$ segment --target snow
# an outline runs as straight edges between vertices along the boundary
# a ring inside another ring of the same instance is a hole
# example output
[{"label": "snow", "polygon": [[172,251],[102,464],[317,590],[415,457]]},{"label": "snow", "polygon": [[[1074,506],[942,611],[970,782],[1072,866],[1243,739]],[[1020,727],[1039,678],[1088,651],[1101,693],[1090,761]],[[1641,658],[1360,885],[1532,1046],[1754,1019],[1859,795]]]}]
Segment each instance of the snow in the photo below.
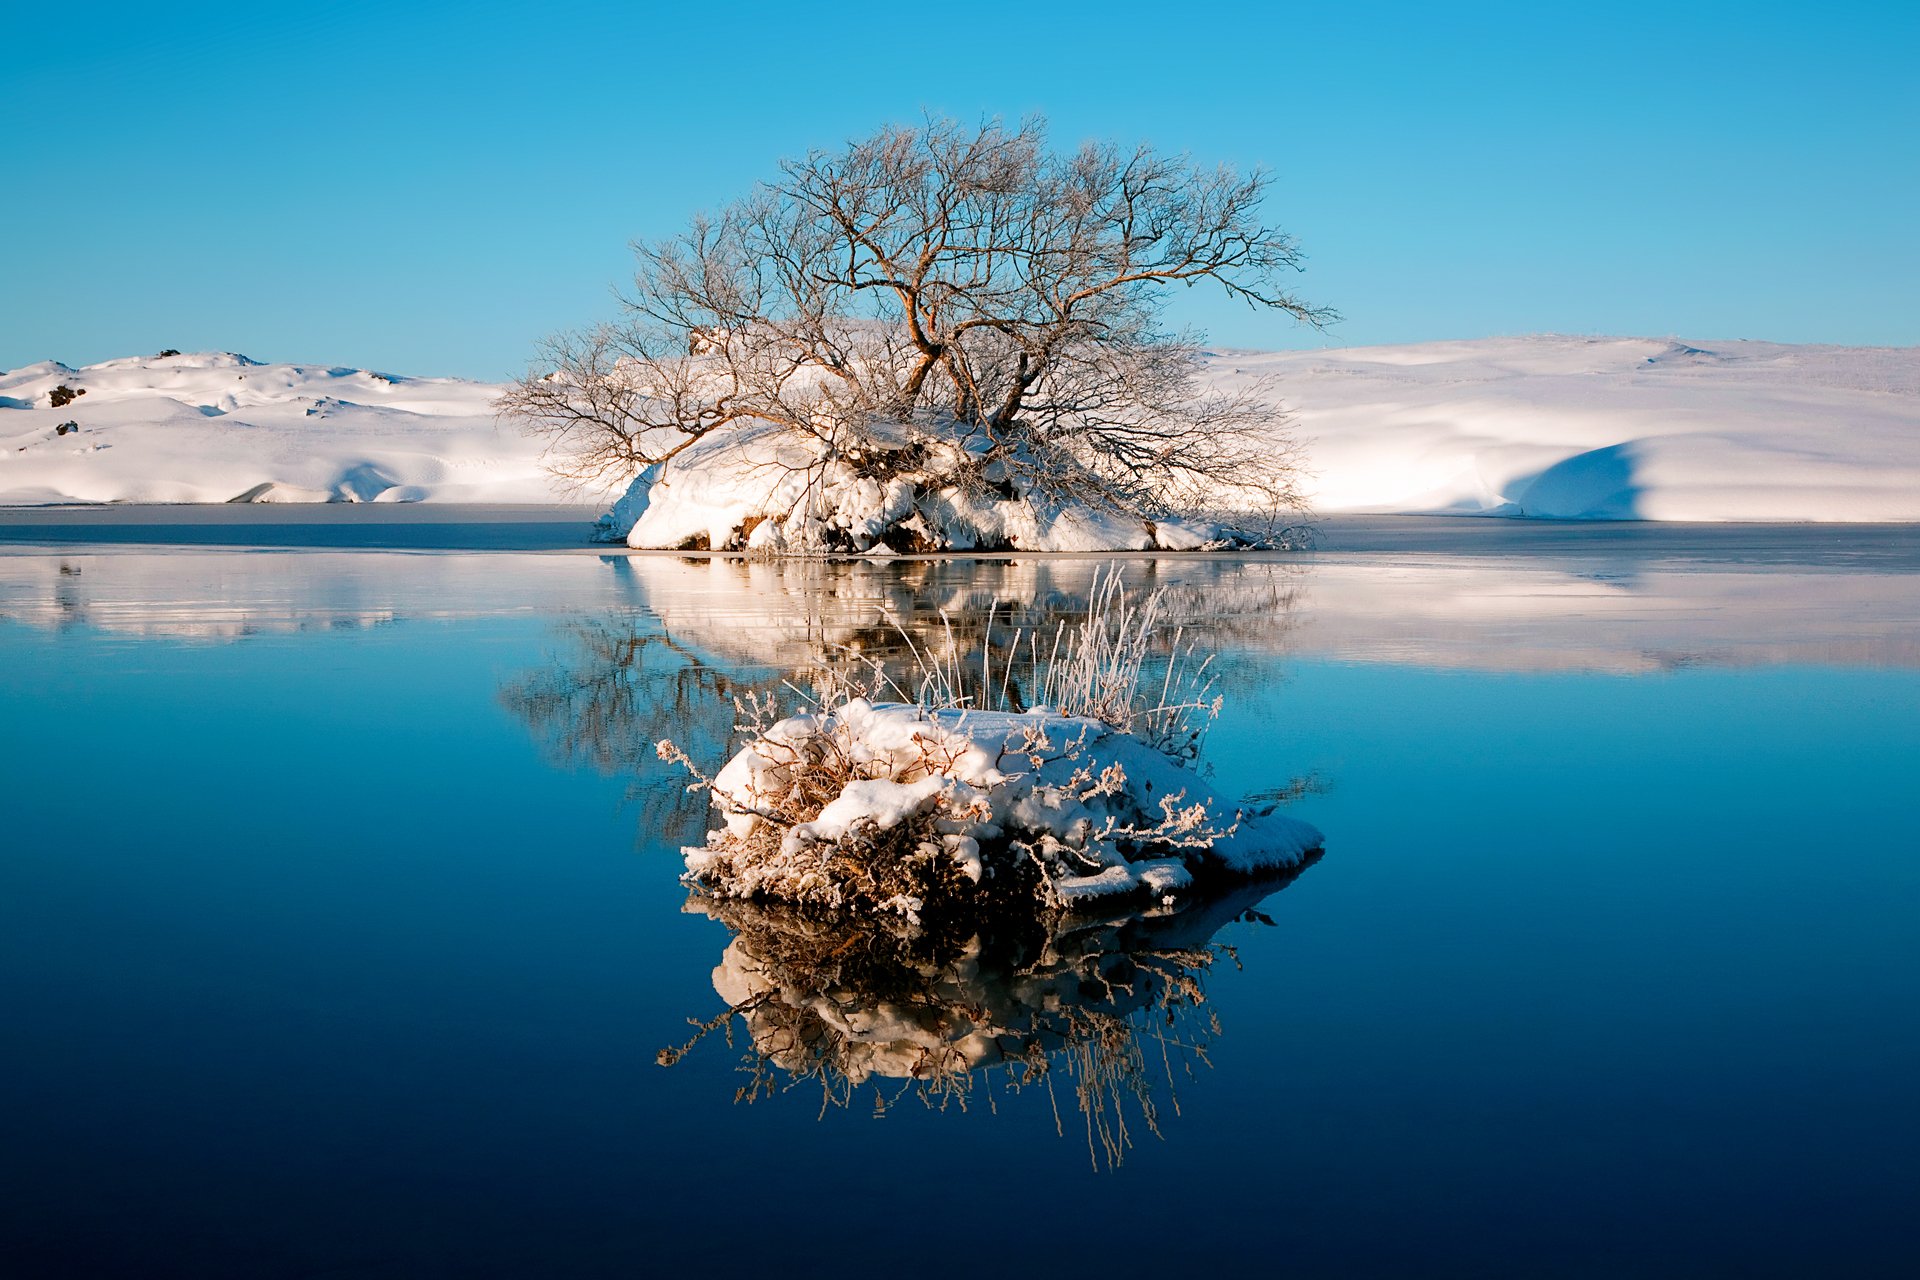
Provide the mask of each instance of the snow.
[{"label": "snow", "polygon": [[1271,375],[1296,416],[1313,475],[1305,491],[1322,512],[1456,512],[1570,519],[1641,519],[1679,521],[1920,521],[1920,348],[1859,348],[1657,339],[1533,336],[1294,353],[1218,353],[1210,358],[1210,377],[1223,387]]},{"label": "snow", "polygon": [[[264,364],[227,352],[112,360],[76,369],[50,360],[0,375],[0,506],[74,502],[358,502],[431,501],[539,503],[555,501],[555,489],[540,465],[538,444],[494,420],[495,385],[451,379],[399,377],[362,370],[300,364]],[[61,408],[50,407],[48,394],[61,384],[85,393]],[[80,424],[78,432],[58,433],[68,421]]]},{"label": "snow", "polygon": [[986,547],[1055,552],[1077,552],[1197,547],[1217,537],[1209,529],[1167,522],[1166,541],[1156,541],[1155,527],[1141,520],[1028,498],[996,499],[972,493],[952,482],[953,474],[969,461],[963,446],[936,438],[901,438],[876,453],[916,447],[926,458],[882,480],[864,457],[829,457],[821,441],[800,438],[760,422],[724,428],[701,440],[664,468],[649,468],[630,487],[606,522],[606,531],[638,549],[721,548],[774,551],[812,551],[839,545],[863,552],[886,548],[882,537],[897,531],[913,546],[966,550]]},{"label": "snow", "polygon": [[[1206,357],[1205,381],[1225,390],[1270,377],[1306,445],[1310,476],[1302,489],[1315,511],[1479,514],[1581,520],[1756,521],[1920,521],[1920,350],[1794,346],[1745,341],[1698,344],[1668,340],[1535,336],[1312,352],[1214,352]],[[804,539],[803,480],[717,441],[673,472],[641,482],[653,505],[633,524],[627,541],[634,547],[678,548],[696,535],[710,548],[740,544],[746,521],[786,521],[785,532],[761,522],[746,539],[747,546],[792,546]],[[1044,510],[1024,501],[986,501],[939,485],[938,470],[923,478],[916,520],[956,548],[1003,546],[1032,551],[1189,550],[1215,543],[1220,530],[1165,521],[1151,524],[1078,510]],[[866,493],[829,469],[814,500],[859,542],[899,512],[899,494]]]},{"label": "snow", "polygon": [[[1223,388],[1270,376],[1308,451],[1307,496],[1317,512],[1442,512],[1587,520],[1758,521],[1920,521],[1920,348],[1862,348],[1662,339],[1534,336],[1300,352],[1210,352],[1203,378]],[[492,416],[498,385],[205,354],[113,360],[77,369],[49,361],[0,374],[0,505],[66,502],[383,501],[548,502],[557,492],[540,467],[540,446]],[[693,448],[631,489],[602,535],[637,547],[726,546],[793,550],[833,529],[858,546],[897,520],[953,545],[1060,551],[1202,547],[1220,535],[1206,526],[1124,520],[1027,501],[984,501],[939,483],[958,457],[929,457],[918,496],[862,474],[858,466],[748,424]],[[62,383],[87,394],[56,410],[47,395]]]},{"label": "snow", "polygon": [[[1242,876],[1294,867],[1322,843],[1318,830],[1281,814],[1244,812],[1213,793],[1202,777],[1139,739],[1095,719],[1062,715],[1046,708],[1017,712],[935,709],[856,698],[830,711],[788,717],[769,726],[738,751],[711,781],[711,799],[726,823],[704,845],[684,850],[690,882],[721,896],[788,900],[833,908],[875,905],[914,919],[924,904],[918,896],[901,895],[863,904],[853,895],[835,859],[907,824],[925,848],[948,859],[968,883],[989,892],[1039,868],[1042,899],[1067,906],[1119,895],[1164,897],[1190,886],[1196,869]],[[787,824],[777,810],[828,775],[840,790],[806,821]]]}]

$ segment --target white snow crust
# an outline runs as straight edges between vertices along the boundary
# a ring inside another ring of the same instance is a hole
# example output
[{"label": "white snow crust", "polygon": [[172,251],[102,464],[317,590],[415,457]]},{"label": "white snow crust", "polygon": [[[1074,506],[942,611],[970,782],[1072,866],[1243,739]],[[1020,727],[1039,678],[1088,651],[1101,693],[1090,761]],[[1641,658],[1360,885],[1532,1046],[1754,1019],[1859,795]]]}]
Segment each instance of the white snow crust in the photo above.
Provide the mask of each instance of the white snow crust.
[{"label": "white snow crust", "polygon": [[[1874,522],[1920,520],[1920,348],[1843,348],[1736,342],[1697,344],[1669,340],[1536,336],[1313,352],[1209,352],[1204,379],[1223,389],[1270,377],[1307,450],[1307,499],[1317,512],[1451,513],[1581,520]],[[808,508],[801,474],[728,439],[692,451],[677,473],[648,475],[635,485],[627,502],[639,504],[627,540],[633,547],[801,546],[816,515],[852,535],[856,545],[915,505],[911,493],[886,490],[829,464]],[[1222,532],[1210,526],[1139,522],[1075,510],[1035,511],[1026,502],[984,502],[955,490],[940,490],[910,517],[957,548],[998,545],[1037,551],[1190,549],[1213,544]]]}]

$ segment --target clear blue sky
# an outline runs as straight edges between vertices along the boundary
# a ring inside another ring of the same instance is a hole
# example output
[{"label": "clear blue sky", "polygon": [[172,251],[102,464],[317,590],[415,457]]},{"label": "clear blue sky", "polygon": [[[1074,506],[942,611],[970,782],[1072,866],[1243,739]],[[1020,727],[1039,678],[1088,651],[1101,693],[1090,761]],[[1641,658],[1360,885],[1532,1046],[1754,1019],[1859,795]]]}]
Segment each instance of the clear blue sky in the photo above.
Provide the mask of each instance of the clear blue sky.
[{"label": "clear blue sky", "polygon": [[541,333],[607,315],[633,239],[674,232],[692,212],[740,194],[780,158],[931,112],[1050,116],[1057,140],[1138,140],[1276,174],[1271,217],[1301,237],[1310,259],[1299,290],[1349,317],[1326,337],[1208,298],[1182,299],[1178,316],[1237,346],[1349,345],[1543,331],[1884,344],[1920,343],[1920,0],[1873,4],[1186,4],[734,5],[47,4],[10,0],[0,72],[0,369],[50,357],[74,364],[174,347],[487,378],[518,372]]}]

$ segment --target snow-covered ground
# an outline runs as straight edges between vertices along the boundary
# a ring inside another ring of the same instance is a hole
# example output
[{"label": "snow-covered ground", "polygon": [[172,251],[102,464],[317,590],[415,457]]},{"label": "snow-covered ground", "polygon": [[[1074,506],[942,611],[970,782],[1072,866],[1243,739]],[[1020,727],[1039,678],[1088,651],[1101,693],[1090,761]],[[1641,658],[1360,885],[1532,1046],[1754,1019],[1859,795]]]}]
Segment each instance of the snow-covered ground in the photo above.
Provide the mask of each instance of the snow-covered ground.
[{"label": "snow-covered ground", "polygon": [[[1477,512],[1574,519],[1920,521],[1920,348],[1853,348],[1656,339],[1536,336],[1308,352],[1212,354],[1207,376],[1221,385],[1272,374],[1308,448],[1310,497],[1319,512]],[[537,445],[493,420],[491,384],[401,377],[320,366],[254,363],[236,355],[125,358],[74,370],[49,361],[0,375],[0,504],[127,501],[328,500],[550,502],[558,495],[539,467]],[[677,510],[674,518],[698,533],[738,515],[715,499],[711,522]],[[87,394],[58,409],[47,398],[62,384]]]},{"label": "snow-covered ground", "polygon": [[[263,364],[229,353],[118,359],[76,369],[49,360],[0,375],[0,505],[67,502],[404,501],[547,503],[557,500],[534,443],[493,419],[493,385],[452,379],[416,378],[317,365]],[[50,395],[61,385],[85,393],[60,408],[50,405]]]},{"label": "snow-covered ground", "polygon": [[1536,336],[1294,353],[1219,353],[1212,362],[1213,377],[1224,383],[1273,374],[1296,417],[1315,477],[1308,490],[1318,511],[1481,512],[1570,519],[1920,521],[1920,348],[1861,348],[1649,339]]}]

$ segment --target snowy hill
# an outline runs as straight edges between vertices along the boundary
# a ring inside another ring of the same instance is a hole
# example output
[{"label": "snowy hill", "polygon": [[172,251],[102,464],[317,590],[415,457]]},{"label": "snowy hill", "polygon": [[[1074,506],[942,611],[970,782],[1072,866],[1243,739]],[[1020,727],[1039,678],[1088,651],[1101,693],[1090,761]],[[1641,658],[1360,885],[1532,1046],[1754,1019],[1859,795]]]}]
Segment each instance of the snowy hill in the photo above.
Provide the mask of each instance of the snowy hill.
[{"label": "snowy hill", "polygon": [[[1271,373],[1309,446],[1310,493],[1320,511],[1456,511],[1583,519],[1920,521],[1920,348],[1854,348],[1539,336],[1292,353],[1217,352],[1209,357],[1209,377],[1224,384]],[[0,504],[123,501],[403,501],[548,502],[558,496],[538,465],[538,447],[492,418],[493,385],[305,365],[261,364],[230,354],[121,359],[76,369],[48,361],[0,375]],[[62,384],[86,394],[57,409],[48,398]]]},{"label": "snowy hill", "polygon": [[[388,501],[551,502],[556,494],[538,464],[538,448],[510,428],[496,427],[491,406],[497,387],[461,380],[400,377],[354,369],[256,362],[239,355],[205,353],[113,360],[77,369],[47,361],[0,375],[0,505],[64,502]],[[85,393],[58,408],[49,399],[60,386]]]},{"label": "snowy hill", "polygon": [[1221,353],[1213,359],[1214,376],[1225,383],[1262,374],[1274,375],[1308,445],[1315,505],[1326,512],[1483,512],[1540,517],[1680,520],[1920,521],[1920,348],[1844,348],[1761,343],[1538,336],[1296,353]]}]

